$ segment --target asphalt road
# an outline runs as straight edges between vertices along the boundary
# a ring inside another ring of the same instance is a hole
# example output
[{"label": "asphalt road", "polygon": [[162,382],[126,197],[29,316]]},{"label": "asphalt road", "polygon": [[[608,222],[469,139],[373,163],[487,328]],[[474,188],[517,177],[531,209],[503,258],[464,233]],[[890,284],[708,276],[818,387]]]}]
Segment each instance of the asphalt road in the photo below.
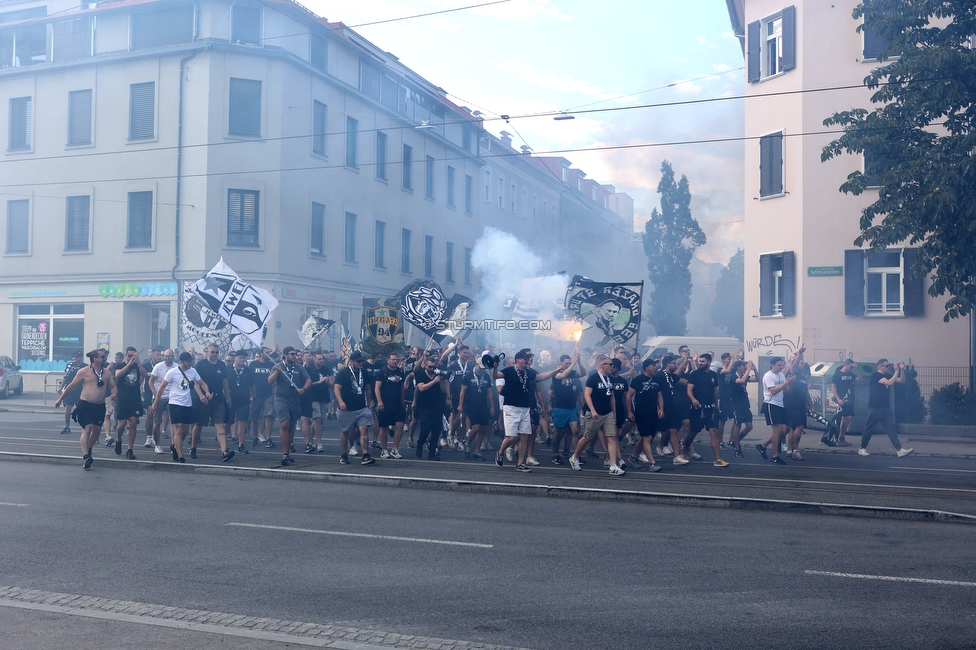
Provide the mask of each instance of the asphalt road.
[{"label": "asphalt road", "polygon": [[[60,465],[1,462],[0,473],[0,585],[199,609],[484,643],[541,648],[659,647],[664,648],[866,648],[971,647],[976,621],[976,557],[972,526],[457,493],[160,472],[88,471]],[[3,606],[0,600],[0,646],[7,648],[226,647],[226,639],[210,633],[165,630],[112,620],[93,621]],[[247,648],[287,646],[255,642]]]}]

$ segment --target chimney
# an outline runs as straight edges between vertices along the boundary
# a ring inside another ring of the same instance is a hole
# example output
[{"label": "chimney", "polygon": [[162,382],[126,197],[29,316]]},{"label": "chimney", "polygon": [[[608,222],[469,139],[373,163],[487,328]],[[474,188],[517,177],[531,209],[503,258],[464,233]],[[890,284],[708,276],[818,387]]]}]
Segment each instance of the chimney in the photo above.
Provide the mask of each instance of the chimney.
[{"label": "chimney", "polygon": [[512,148],[512,136],[509,132],[505,131],[501,131],[500,134],[503,145],[509,148]]}]

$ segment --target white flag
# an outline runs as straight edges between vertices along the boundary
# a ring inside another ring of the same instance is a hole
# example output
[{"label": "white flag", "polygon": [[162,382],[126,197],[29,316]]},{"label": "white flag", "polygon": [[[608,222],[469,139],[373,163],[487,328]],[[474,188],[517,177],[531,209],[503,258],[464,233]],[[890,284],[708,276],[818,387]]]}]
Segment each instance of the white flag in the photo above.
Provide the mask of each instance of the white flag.
[{"label": "white flag", "polygon": [[213,312],[239,330],[257,347],[262,346],[265,326],[279,302],[268,292],[242,281],[232,269],[226,265],[222,257],[215,267],[203,278],[194,284],[193,290],[207,305]]}]

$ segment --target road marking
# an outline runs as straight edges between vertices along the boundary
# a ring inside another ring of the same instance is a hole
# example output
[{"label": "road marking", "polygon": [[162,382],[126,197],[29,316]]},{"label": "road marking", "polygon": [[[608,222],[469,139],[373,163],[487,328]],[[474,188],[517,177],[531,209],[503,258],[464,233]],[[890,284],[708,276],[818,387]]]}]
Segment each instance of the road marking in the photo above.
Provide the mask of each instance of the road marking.
[{"label": "road marking", "polygon": [[28,507],[29,505],[30,504],[20,503],[16,503],[0,502],[0,506],[24,507]]},{"label": "road marking", "polygon": [[976,470],[960,469],[931,468],[913,467],[909,467],[891,466],[890,469],[936,472],[949,472],[972,473],[976,473]]},{"label": "road marking", "polygon": [[402,541],[481,548],[491,549],[494,545],[488,544],[421,538],[382,535],[336,531],[332,531],[281,526],[255,524],[235,522],[225,524],[231,526],[285,531],[292,532],[301,532],[327,535]]},{"label": "road marking", "polygon": [[848,578],[900,582],[945,585],[953,586],[976,587],[976,582],[970,582],[930,579],[890,576],[871,575],[810,570],[805,570],[806,575],[813,575]]}]

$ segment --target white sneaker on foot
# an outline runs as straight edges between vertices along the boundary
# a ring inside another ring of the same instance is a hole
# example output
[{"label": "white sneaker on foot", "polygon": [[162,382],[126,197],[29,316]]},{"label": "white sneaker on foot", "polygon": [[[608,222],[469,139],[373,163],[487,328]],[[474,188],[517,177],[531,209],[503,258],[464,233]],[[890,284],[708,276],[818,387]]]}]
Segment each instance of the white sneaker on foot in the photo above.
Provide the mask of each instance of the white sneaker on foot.
[{"label": "white sneaker on foot", "polygon": [[154,449],[154,453],[157,454],[164,454],[165,452],[162,446],[158,445],[155,445]]},{"label": "white sneaker on foot", "polygon": [[914,452],[914,448],[906,448],[902,447],[897,453],[897,457],[901,458],[906,456]]},{"label": "white sneaker on foot", "polygon": [[871,455],[869,453],[866,449],[863,448],[859,448],[858,453],[858,455],[866,457]]},{"label": "white sneaker on foot", "polygon": [[689,460],[683,456],[679,455],[679,456],[673,458],[673,465],[684,465],[689,464]]},{"label": "white sneaker on foot", "polygon": [[526,459],[526,465],[532,466],[536,466],[540,465],[539,461],[538,461],[533,457],[531,456]]},{"label": "white sneaker on foot", "polygon": [[508,447],[505,452],[505,456],[506,460],[510,462],[514,462],[515,458],[515,451],[514,447]]}]

